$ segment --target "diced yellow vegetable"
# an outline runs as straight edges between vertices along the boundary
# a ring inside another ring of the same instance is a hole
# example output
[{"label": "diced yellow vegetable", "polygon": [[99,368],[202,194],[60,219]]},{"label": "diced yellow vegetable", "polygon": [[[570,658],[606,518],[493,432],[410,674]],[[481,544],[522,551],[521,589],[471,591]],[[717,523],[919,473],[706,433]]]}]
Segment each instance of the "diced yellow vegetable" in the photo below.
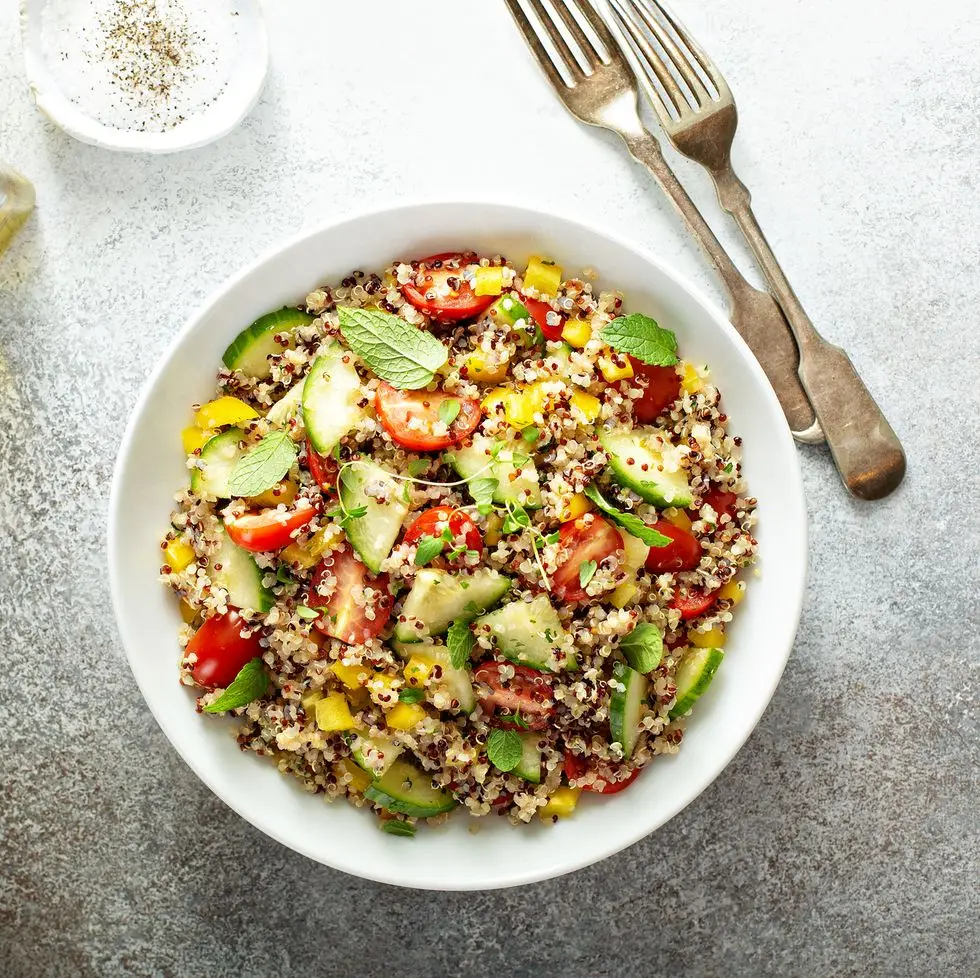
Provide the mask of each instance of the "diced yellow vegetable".
[{"label": "diced yellow vegetable", "polygon": [[417,726],[427,715],[421,704],[400,702],[386,714],[386,723],[389,728],[407,731]]},{"label": "diced yellow vegetable", "polygon": [[719,598],[731,601],[735,606],[744,599],[746,591],[745,584],[735,580],[729,580],[719,591]]},{"label": "diced yellow vegetable", "polygon": [[476,296],[499,295],[503,292],[503,267],[478,267],[475,273],[474,292]]},{"label": "diced yellow vegetable", "polygon": [[[634,373],[630,360],[625,354],[615,354],[615,357],[609,356],[600,356],[598,360],[599,368],[606,382],[613,383],[633,377]],[[618,364],[616,360],[622,360],[623,365]]]},{"label": "diced yellow vegetable", "polygon": [[673,525],[683,530],[690,532],[692,524],[690,517],[684,509],[675,509],[665,511],[665,518]]},{"label": "diced yellow vegetable", "polygon": [[298,489],[297,484],[286,478],[264,492],[255,496],[248,497],[251,504],[260,507],[274,507],[282,503],[288,505],[295,500]]},{"label": "diced yellow vegetable", "polygon": [[164,551],[164,562],[175,573],[181,572],[195,560],[195,553],[193,548],[180,539],[173,539],[168,542]]},{"label": "diced yellow vegetable", "polygon": [[720,628],[713,628],[707,631],[702,631],[695,629],[691,630],[688,634],[688,641],[693,645],[702,648],[719,648],[723,647],[725,638],[724,633]]},{"label": "diced yellow vegetable", "polygon": [[569,499],[564,508],[562,519],[567,520],[575,519],[592,510],[593,506],[592,502],[582,493],[576,493]]},{"label": "diced yellow vegetable", "polygon": [[577,390],[572,395],[570,399],[571,407],[580,414],[585,423],[590,424],[596,421],[599,416],[601,409],[601,401],[596,397],[582,391]]},{"label": "diced yellow vegetable", "polygon": [[633,581],[624,581],[612,591],[608,599],[613,606],[619,609],[624,608],[633,598],[638,593],[638,589],[636,585]]},{"label": "diced yellow vegetable", "polygon": [[315,566],[328,548],[329,539],[328,532],[333,535],[333,528],[323,527],[315,532],[305,544],[291,543],[280,552],[280,560],[290,565],[297,565],[302,569],[309,569]]},{"label": "diced yellow vegetable", "polygon": [[592,336],[592,327],[590,322],[582,319],[569,319],[566,323],[561,334],[563,339],[572,346],[578,348],[584,348]]},{"label": "diced yellow vegetable", "polygon": [[505,416],[507,421],[512,427],[521,429],[534,423],[535,402],[532,396],[526,391],[512,391],[505,402]]},{"label": "diced yellow vegetable", "polygon": [[562,282],[562,267],[548,260],[533,255],[529,261],[524,277],[524,288],[537,291],[540,295],[555,296]]},{"label": "diced yellow vegetable", "polygon": [[582,788],[559,787],[553,794],[549,796],[547,804],[539,810],[538,815],[543,818],[549,818],[553,816],[566,817],[572,815],[576,807]]},{"label": "diced yellow vegetable", "polygon": [[344,758],[334,765],[334,770],[338,777],[347,776],[349,787],[362,794],[373,782],[373,778],[350,758]]},{"label": "diced yellow vegetable", "polygon": [[320,690],[310,690],[301,696],[301,705],[305,713],[309,716],[315,714],[315,707],[316,703],[323,699],[323,692]]},{"label": "diced yellow vegetable", "polygon": [[203,429],[195,425],[183,429],[182,434],[182,441],[184,450],[187,455],[191,455],[196,451],[204,446],[216,433],[213,429]]},{"label": "diced yellow vegetable", "polygon": [[224,426],[237,424],[258,417],[258,413],[242,400],[231,396],[223,396],[202,406],[197,413],[195,421],[198,426],[203,429],[218,428]]},{"label": "diced yellow vegetable", "polygon": [[372,676],[372,672],[368,667],[360,665],[356,666],[348,666],[338,662],[333,662],[329,668],[340,682],[349,689],[355,689],[365,685]]},{"label": "diced yellow vegetable", "polygon": [[380,672],[376,672],[371,675],[365,684],[373,699],[385,708],[390,708],[398,703],[397,694],[397,679]]},{"label": "diced yellow vegetable", "polygon": [[489,364],[487,353],[478,349],[470,354],[465,361],[467,379],[477,383],[499,383],[505,379],[511,366],[508,358],[499,363]]},{"label": "diced yellow vegetable", "polygon": [[416,655],[412,655],[404,666],[403,673],[406,681],[410,686],[423,687],[432,670],[433,663],[429,660]]},{"label": "diced yellow vegetable", "polygon": [[488,517],[487,524],[487,529],[484,535],[484,541],[489,546],[495,547],[501,540],[501,531],[503,524],[503,519],[498,513],[493,513]]},{"label": "diced yellow vegetable", "polygon": [[199,614],[189,603],[182,599],[179,604],[179,609],[182,620],[188,624],[193,623]]},{"label": "diced yellow vegetable", "polygon": [[503,388],[493,388],[484,398],[480,404],[483,409],[490,417],[496,417],[498,413],[498,406],[502,405],[506,408],[511,392]]},{"label": "diced yellow vegetable", "polygon": [[681,385],[683,390],[687,393],[697,393],[703,388],[704,383],[696,367],[689,362],[684,362],[682,370],[682,376]]},{"label": "diced yellow vegetable", "polygon": [[316,718],[317,726],[321,731],[330,732],[343,731],[353,729],[355,724],[348,702],[343,693],[330,693],[316,703]]}]

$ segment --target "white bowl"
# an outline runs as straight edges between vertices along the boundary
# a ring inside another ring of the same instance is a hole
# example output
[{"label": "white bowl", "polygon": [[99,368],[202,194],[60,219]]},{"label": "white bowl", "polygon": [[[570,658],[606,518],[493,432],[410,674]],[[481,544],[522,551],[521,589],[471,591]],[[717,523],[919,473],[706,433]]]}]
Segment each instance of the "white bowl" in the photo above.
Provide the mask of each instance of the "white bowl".
[{"label": "white bowl", "polygon": [[[774,393],[757,363],[721,311],[673,271],[633,246],[573,220],[525,208],[479,203],[442,203],[397,208],[355,217],[291,240],[228,282],[185,325],[144,388],[123,440],[115,471],[110,504],[109,569],[116,616],[134,675],[157,721],[186,762],[217,795],[263,832],[317,861],[361,877],[410,887],[460,890],[511,886],[552,877],[591,864],[643,838],[691,802],[724,769],[756,725],[775,689],[791,649],[801,610],[806,570],[806,518],[797,453]],[[190,692],[178,684],[176,633],[181,621],[172,594],[158,580],[159,540],[167,526],[174,491],[188,478],[178,432],[188,423],[190,405],[210,397],[223,348],[243,326],[270,309],[301,300],[314,286],[339,279],[353,269],[379,269],[392,259],[468,248],[522,259],[531,253],[551,254],[568,270],[597,269],[602,286],[624,290],[630,309],[645,311],[676,332],[683,355],[711,364],[733,431],[744,437],[744,465],[751,491],[759,500],[760,577],[753,579],[729,635],[724,666],[693,714],[679,754],[657,759],[628,790],[614,796],[584,795],[574,816],[555,825],[512,826],[500,818],[474,819],[459,811],[444,828],[422,827],[411,842],[381,833],[371,813],[309,795],[266,760],[240,752],[226,722],[196,714]]]}]

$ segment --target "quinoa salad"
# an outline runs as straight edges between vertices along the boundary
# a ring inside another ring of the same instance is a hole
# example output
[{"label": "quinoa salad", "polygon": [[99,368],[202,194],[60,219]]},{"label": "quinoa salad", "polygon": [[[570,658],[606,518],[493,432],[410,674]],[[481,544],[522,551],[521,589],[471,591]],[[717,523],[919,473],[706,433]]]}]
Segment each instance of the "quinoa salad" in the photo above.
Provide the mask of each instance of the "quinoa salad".
[{"label": "quinoa salad", "polygon": [[732,434],[708,365],[684,359],[683,338],[609,291],[539,255],[513,264],[502,256],[450,253],[393,263],[380,274],[355,271],[338,284],[314,289],[301,305],[268,313],[239,333],[225,352],[213,400],[193,406],[193,420],[182,434],[188,472],[162,543],[162,579],[180,600],[179,677],[208,721],[228,724],[242,750],[264,755],[311,792],[372,810],[389,834],[412,836],[419,820],[442,821],[456,808],[521,823],[572,816],[584,793],[611,794],[626,789],[658,755],[678,752],[688,720],[724,660],[725,632],[745,591],[744,570],[755,562],[755,506],[741,475],[740,438]]}]

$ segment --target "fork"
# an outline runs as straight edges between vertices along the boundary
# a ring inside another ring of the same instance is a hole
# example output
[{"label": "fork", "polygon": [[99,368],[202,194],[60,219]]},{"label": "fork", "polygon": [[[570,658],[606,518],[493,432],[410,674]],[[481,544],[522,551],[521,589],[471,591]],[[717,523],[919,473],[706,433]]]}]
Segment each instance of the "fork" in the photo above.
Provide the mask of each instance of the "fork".
[{"label": "fork", "polygon": [[[526,0],[556,52],[554,61],[518,0],[505,0],[530,49],[565,106],[582,122],[618,133],[635,159],[646,166],[672,201],[724,283],[731,300],[730,319],[758,359],[773,386],[794,436],[800,441],[816,444],[824,440],[813,410],[798,378],[798,350],[780,309],[771,295],[753,287],[740,273],[663,157],[659,142],[641,124],[638,108],[638,86],[631,67],[605,24],[586,0],[553,0],[553,9],[579,50],[587,69],[580,65],[561,32],[559,24],[539,0]],[[591,41],[572,13],[572,8],[589,24],[600,44]],[[568,73],[571,83],[562,78],[561,67]]]},{"label": "fork", "polygon": [[857,497],[869,500],[882,498],[897,488],[905,474],[906,462],[901,443],[845,352],[819,335],[784,273],[752,211],[750,193],[732,169],[730,154],[737,126],[737,110],[732,94],[719,69],[661,0],[610,0],[614,21],[636,48],[623,50],[639,68],[637,74],[670,141],[678,151],[705,167],[712,177],[721,206],[734,218],[755,256],[793,332],[800,352],[799,375],[846,486]]}]

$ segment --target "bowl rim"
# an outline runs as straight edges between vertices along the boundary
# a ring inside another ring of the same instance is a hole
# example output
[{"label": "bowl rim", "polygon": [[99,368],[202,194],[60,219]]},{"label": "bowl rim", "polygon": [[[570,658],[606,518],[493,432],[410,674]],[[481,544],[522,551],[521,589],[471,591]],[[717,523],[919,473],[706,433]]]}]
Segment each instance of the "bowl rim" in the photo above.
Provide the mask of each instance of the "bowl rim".
[{"label": "bowl rim", "polygon": [[[229,808],[264,834],[313,861],[363,879],[410,889],[445,891],[477,891],[521,886],[566,875],[607,859],[657,831],[691,803],[721,775],[754,732],[774,695],[793,649],[802,614],[809,563],[808,527],[802,471],[797,449],[774,392],[760,364],[721,308],[685,275],[629,238],[555,209],[490,199],[454,199],[430,198],[407,203],[387,201],[371,207],[347,209],[330,221],[309,225],[270,247],[219,284],[189,315],[167,345],[143,383],[128,420],[114,463],[109,497],[106,541],[109,583],[116,626],[131,671],[146,705],[174,750],[202,783]],[[184,341],[226,296],[278,255],[326,233],[341,231],[348,224],[399,212],[407,214],[436,207],[457,209],[492,208],[565,222],[629,251],[672,280],[711,315],[715,326],[726,332],[740,350],[747,367],[780,421],[774,433],[785,455],[793,461],[783,473],[782,491],[792,498],[798,550],[801,556],[791,591],[792,600],[785,603],[780,617],[791,626],[785,649],[780,649],[780,664],[772,672],[755,709],[742,715],[748,719],[718,751],[713,765],[691,773],[686,786],[655,827],[641,824],[613,842],[601,842],[579,854],[566,856],[549,872],[513,869],[503,878],[491,883],[456,881],[409,883],[378,872],[360,871],[334,862],[281,832],[273,819],[263,820],[260,811],[244,810],[223,795],[204,774],[192,756],[186,756],[170,732],[171,721],[155,706],[151,693],[140,680],[134,654],[123,637],[124,606],[115,554],[120,544],[118,530],[124,498],[121,493],[122,476],[146,403]]]}]

